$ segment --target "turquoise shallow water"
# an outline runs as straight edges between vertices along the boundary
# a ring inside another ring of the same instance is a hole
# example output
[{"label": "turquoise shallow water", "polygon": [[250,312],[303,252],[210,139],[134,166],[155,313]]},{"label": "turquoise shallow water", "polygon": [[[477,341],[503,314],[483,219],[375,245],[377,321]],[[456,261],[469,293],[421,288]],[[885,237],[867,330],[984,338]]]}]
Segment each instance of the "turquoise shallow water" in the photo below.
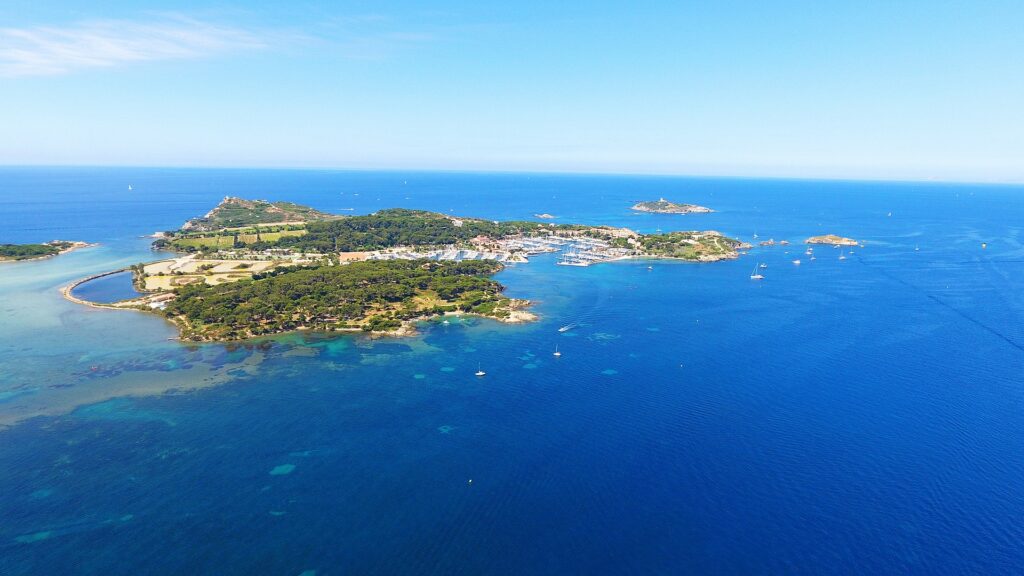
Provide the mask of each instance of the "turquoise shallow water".
[{"label": "turquoise shallow water", "polygon": [[[103,246],[40,262],[0,266],[0,466],[0,574],[361,573],[539,573],[1016,573],[1024,570],[1022,539],[1024,452],[1024,291],[1023,205],[1020,188],[872,183],[454,174],[169,170],[1,170],[0,241],[89,240]],[[73,279],[157,257],[140,237],[204,212],[225,194],[290,200],[332,210],[405,206],[493,218],[524,218],[546,211],[566,221],[628,225],[645,231],[695,228],[789,240],[832,231],[867,242],[844,262],[828,247],[809,263],[798,246],[758,249],[739,261],[704,265],[634,261],[569,270],[545,256],[499,273],[511,296],[535,299],[540,322],[513,327],[475,319],[423,325],[421,337],[397,340],[293,335],[239,345],[184,346],[169,340],[174,329],[153,315],[77,307],[61,299],[56,289]],[[634,200],[664,197],[710,205],[720,211],[700,216],[634,215],[627,208]],[[748,280],[754,260],[768,263],[762,283]]]}]

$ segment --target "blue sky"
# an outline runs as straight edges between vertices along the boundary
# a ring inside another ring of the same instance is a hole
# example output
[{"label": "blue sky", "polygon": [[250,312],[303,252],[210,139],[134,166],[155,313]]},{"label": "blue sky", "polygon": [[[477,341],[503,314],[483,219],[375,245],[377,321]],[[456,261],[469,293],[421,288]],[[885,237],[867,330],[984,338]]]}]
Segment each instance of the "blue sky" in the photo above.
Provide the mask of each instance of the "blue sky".
[{"label": "blue sky", "polygon": [[843,178],[1024,181],[1024,3],[1018,1],[830,1],[449,2],[155,2],[7,0],[0,4],[0,162],[7,164],[63,164],[298,167],[616,172]]}]

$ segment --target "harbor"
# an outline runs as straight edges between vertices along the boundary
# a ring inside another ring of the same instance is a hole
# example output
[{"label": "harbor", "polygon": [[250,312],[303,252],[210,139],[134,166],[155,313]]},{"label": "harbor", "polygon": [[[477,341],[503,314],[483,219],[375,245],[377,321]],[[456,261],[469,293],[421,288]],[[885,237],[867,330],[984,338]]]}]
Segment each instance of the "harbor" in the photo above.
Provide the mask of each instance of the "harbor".
[{"label": "harbor", "polygon": [[448,246],[431,250],[419,250],[408,247],[398,247],[366,253],[366,260],[411,260],[422,259],[438,261],[490,260],[506,263],[527,263],[530,256],[553,253],[562,253],[556,264],[570,266],[588,266],[593,264],[621,259],[632,254],[634,250],[612,246],[610,242],[601,239],[578,236],[559,236],[552,235],[539,237],[515,237],[502,239],[480,238],[473,239],[471,248]]}]

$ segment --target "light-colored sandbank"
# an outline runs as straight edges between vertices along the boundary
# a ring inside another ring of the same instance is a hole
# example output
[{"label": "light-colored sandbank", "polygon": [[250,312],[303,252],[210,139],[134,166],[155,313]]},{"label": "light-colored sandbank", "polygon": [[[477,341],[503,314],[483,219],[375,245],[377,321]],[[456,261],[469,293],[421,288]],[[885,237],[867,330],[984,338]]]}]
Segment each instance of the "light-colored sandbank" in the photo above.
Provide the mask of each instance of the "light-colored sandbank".
[{"label": "light-colored sandbank", "polygon": [[237,363],[229,363],[220,367],[213,367],[200,362],[189,368],[171,371],[161,370],[127,371],[115,375],[103,377],[64,388],[60,395],[34,393],[30,391],[20,395],[14,400],[5,402],[0,411],[0,431],[32,418],[42,416],[61,416],[81,407],[117,398],[129,398],[184,393],[225,384],[238,377],[239,371],[254,376],[266,355],[256,350],[249,358]]}]

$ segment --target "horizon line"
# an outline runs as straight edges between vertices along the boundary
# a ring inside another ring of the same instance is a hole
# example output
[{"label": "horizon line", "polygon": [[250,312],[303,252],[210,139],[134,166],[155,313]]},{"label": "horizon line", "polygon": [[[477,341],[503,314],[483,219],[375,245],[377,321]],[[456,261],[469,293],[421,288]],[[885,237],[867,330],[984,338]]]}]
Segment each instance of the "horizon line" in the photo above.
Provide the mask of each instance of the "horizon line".
[{"label": "horizon line", "polygon": [[267,165],[256,166],[248,165],[207,165],[81,164],[10,164],[0,163],[0,169],[20,168],[27,169],[144,169],[187,170],[247,170],[329,172],[404,172],[470,174],[544,175],[561,176],[618,176],[664,178],[718,179],[729,180],[757,180],[884,183],[907,184],[951,184],[1020,187],[1024,186],[1024,180],[981,180],[946,178],[904,178],[821,176],[749,175],[734,175],[712,172],[668,172],[654,171],[648,172],[618,171],[542,170],[516,169],[391,167],[381,168],[321,166]]}]

